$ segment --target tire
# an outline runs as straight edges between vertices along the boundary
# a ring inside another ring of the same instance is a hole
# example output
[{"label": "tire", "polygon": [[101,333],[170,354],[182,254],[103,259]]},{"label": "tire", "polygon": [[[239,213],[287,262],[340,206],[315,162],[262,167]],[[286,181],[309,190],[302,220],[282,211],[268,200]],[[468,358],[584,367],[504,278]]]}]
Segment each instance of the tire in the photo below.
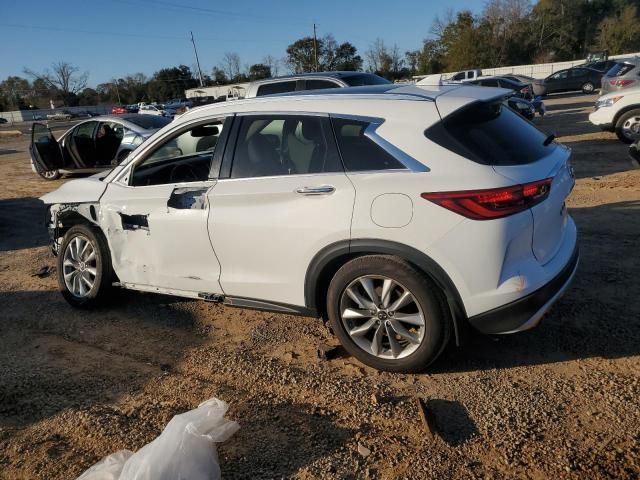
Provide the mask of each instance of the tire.
[{"label": "tire", "polygon": [[39,176],[40,176],[44,179],[50,181],[56,180],[61,177],[61,174],[59,170],[40,171],[39,169],[36,169],[37,172]]},{"label": "tire", "polygon": [[[78,225],[69,229],[65,235],[58,255],[57,268],[59,289],[68,303],[77,308],[90,308],[101,304],[108,296],[112,289],[113,273],[109,248],[105,238],[100,231],[87,225]],[[91,259],[90,250],[84,250],[83,244],[88,241],[95,257]],[[76,281],[68,275],[75,271],[80,273],[80,278],[76,272]],[[83,250],[85,255],[78,255],[78,250]],[[73,265],[68,263],[67,260],[71,261]]]},{"label": "tire", "polygon": [[640,138],[640,109],[633,109],[623,114],[616,123],[615,128],[616,134],[621,141],[627,144],[633,143]]},{"label": "tire", "polygon": [[592,94],[595,90],[595,85],[591,82],[587,82],[583,84],[581,88],[583,93],[588,94]]},{"label": "tire", "polygon": [[[410,264],[397,257],[384,255],[361,256],[343,265],[336,273],[330,283],[327,296],[327,310],[332,329],[348,352],[365,364],[380,370],[409,373],[420,372],[436,360],[449,341],[451,328],[450,314],[441,290],[426,276]],[[380,304],[373,309],[365,285],[372,287]],[[410,299],[404,306],[393,308],[408,290]],[[384,298],[384,285],[390,280],[393,286],[389,289],[391,293]],[[396,340],[392,344],[389,331]],[[361,331],[354,332],[359,326]],[[356,299],[365,302],[359,304]]]}]

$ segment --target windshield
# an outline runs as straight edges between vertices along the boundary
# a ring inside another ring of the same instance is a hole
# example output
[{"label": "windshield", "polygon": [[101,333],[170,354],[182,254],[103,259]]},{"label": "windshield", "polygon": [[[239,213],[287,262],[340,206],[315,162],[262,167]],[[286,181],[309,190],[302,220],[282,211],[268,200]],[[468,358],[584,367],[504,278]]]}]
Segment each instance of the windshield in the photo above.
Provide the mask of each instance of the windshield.
[{"label": "windshield", "polygon": [[350,86],[380,85],[387,84],[391,84],[391,82],[377,75],[371,74],[358,74],[356,75],[342,77],[342,80],[346,82]]},{"label": "windshield", "polygon": [[131,118],[127,118],[127,120],[144,129],[158,129],[163,127],[171,122],[171,119],[165,117],[146,115],[142,115]]}]

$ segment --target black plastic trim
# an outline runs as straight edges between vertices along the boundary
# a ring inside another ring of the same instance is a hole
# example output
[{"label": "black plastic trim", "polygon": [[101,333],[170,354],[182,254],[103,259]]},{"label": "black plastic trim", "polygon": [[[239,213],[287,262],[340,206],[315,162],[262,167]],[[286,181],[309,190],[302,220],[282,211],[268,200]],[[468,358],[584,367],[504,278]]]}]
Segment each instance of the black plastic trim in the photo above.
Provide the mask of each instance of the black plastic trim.
[{"label": "black plastic trim", "polygon": [[558,275],[545,285],[534,292],[520,299],[489,311],[469,318],[469,323],[478,331],[485,334],[496,334],[515,331],[519,329],[565,286],[575,269],[579,259],[579,251],[577,245],[570,259]]},{"label": "black plastic trim", "polygon": [[280,313],[312,317],[316,317],[317,313],[316,310],[304,307],[282,303],[251,298],[241,297],[225,296],[222,300],[223,304],[228,306]]}]

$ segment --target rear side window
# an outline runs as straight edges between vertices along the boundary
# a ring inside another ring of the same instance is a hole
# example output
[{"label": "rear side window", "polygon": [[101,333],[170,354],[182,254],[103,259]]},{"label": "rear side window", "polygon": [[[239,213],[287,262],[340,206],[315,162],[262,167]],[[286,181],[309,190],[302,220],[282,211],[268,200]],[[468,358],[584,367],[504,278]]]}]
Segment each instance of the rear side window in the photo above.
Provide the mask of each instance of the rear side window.
[{"label": "rear side window", "polygon": [[392,82],[374,74],[368,74],[364,73],[360,74],[349,75],[342,77],[342,80],[350,86],[357,86],[378,85],[391,84]]},{"label": "rear side window", "polygon": [[325,80],[306,80],[305,85],[305,89],[308,90],[322,89],[337,88],[340,86],[333,82]]},{"label": "rear side window", "polygon": [[626,63],[617,63],[607,72],[607,76],[610,77],[622,76],[634,69],[637,66],[632,64]]},{"label": "rear side window", "polygon": [[443,147],[480,164],[499,166],[529,164],[549,155],[557,146],[554,142],[544,146],[547,136],[532,124],[500,102],[476,102],[470,106],[452,114],[425,131],[426,137]]},{"label": "rear side window", "polygon": [[343,171],[338,154],[328,118],[315,116],[280,115],[243,116],[239,131],[232,165],[231,178],[243,178],[294,175]]},{"label": "rear side window", "polygon": [[257,96],[261,96],[291,92],[296,90],[296,81],[288,81],[284,82],[279,82],[267,84],[260,86],[257,91]]},{"label": "rear side window", "polygon": [[338,145],[343,161],[346,170],[351,172],[358,171],[370,171],[394,169],[402,169],[406,168],[404,165],[372,140],[365,135],[366,130],[369,125],[367,122],[344,119],[334,119],[332,120]]}]

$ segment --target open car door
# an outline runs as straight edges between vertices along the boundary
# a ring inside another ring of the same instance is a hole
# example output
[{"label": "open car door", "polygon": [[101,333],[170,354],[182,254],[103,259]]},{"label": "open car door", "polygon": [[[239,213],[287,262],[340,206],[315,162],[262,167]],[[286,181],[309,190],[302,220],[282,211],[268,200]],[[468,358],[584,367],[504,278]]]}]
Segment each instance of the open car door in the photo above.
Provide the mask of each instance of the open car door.
[{"label": "open car door", "polygon": [[57,170],[64,166],[62,151],[57,141],[47,126],[40,123],[33,123],[32,128],[31,146],[30,147],[32,160],[37,170],[41,172],[45,172]]}]

